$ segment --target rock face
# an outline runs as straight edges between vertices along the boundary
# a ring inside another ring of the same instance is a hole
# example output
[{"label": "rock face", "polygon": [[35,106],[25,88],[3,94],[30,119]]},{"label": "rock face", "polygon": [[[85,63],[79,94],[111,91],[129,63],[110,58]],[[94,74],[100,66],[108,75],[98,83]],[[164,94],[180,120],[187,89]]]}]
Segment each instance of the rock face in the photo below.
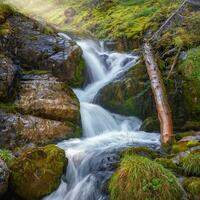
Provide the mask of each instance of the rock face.
[{"label": "rock face", "polygon": [[7,20],[13,32],[3,35],[2,44],[3,48],[12,53],[16,61],[20,63],[23,68],[30,69],[39,69],[46,70],[50,71],[54,75],[58,77],[62,81],[66,81],[73,86],[81,86],[85,81],[84,77],[85,73],[84,63],[82,59],[82,52],[79,46],[73,41],[63,36],[59,36],[54,33],[51,33],[52,30],[48,27],[43,26],[37,22],[18,13],[15,13]]},{"label": "rock face", "polygon": [[4,100],[4,101],[12,96],[15,96],[12,94],[17,92],[15,90],[17,87],[17,79],[18,81],[17,72],[17,67],[13,64],[12,60],[2,54],[0,54],[0,100]]},{"label": "rock face", "polygon": [[7,191],[8,185],[9,174],[9,170],[6,164],[3,160],[0,159],[0,197]]},{"label": "rock face", "polygon": [[65,156],[65,152],[61,149],[53,145],[48,145],[48,146],[37,148],[33,148],[26,151],[19,157],[14,160],[10,168],[11,172],[10,183],[12,188],[18,195],[24,199],[30,200],[35,199],[40,199],[44,196],[54,191],[58,187],[60,183],[60,179],[63,173],[66,163]]}]

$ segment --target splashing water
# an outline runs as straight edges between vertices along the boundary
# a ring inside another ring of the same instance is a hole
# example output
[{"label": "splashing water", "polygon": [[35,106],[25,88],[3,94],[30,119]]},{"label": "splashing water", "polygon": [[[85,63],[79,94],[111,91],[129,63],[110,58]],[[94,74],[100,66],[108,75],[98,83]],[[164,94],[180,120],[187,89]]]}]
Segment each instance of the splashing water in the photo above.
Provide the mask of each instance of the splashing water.
[{"label": "splashing water", "polygon": [[76,89],[74,90],[80,101],[83,135],[83,139],[72,139],[64,141],[58,144],[58,146],[65,150],[69,162],[67,169],[59,188],[52,194],[44,198],[44,200],[107,200],[108,198],[105,194],[104,190],[105,190],[104,186],[106,182],[112,174],[115,168],[115,164],[119,159],[118,153],[123,147],[143,145],[156,148],[160,143],[160,138],[158,134],[138,131],[141,124],[140,120],[134,117],[127,117],[111,113],[100,106],[92,103],[99,90],[106,85],[111,82],[122,73],[134,66],[138,59],[138,57],[130,54],[111,52],[104,50],[104,48],[93,41],[89,40],[76,41],[83,50],[83,57],[86,61],[89,80],[89,84],[83,89]]}]

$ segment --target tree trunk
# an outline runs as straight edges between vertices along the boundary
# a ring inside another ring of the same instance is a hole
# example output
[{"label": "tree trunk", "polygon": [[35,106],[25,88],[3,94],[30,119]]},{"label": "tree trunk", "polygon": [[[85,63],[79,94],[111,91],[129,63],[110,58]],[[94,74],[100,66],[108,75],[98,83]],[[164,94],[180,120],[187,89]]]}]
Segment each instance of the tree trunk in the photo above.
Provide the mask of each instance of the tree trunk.
[{"label": "tree trunk", "polygon": [[143,45],[143,54],[147,69],[148,74],[151,82],[151,87],[153,92],[157,110],[158,116],[160,122],[161,134],[161,138],[162,144],[166,144],[171,143],[172,136],[173,130],[173,126],[171,110],[169,105],[165,88],[161,75],[153,54],[151,45],[149,43],[145,42]]}]

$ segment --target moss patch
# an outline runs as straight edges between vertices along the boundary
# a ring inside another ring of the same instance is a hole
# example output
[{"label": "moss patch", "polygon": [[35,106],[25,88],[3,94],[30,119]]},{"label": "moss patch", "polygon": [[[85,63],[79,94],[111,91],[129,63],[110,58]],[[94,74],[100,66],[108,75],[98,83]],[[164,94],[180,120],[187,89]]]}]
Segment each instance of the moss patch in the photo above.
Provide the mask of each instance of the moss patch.
[{"label": "moss patch", "polygon": [[200,194],[200,178],[194,177],[189,177],[191,178],[186,178],[183,183],[183,186],[185,190],[186,190],[188,194],[190,199],[193,200],[199,200]]},{"label": "moss patch", "polygon": [[13,189],[18,195],[25,199],[37,199],[42,197],[54,191],[58,187],[60,182],[60,178],[63,172],[65,164],[65,152],[54,145],[49,145],[45,147],[35,148],[25,151],[20,157],[15,159],[10,167],[11,171],[11,178],[10,182]]},{"label": "moss patch", "polygon": [[155,159],[156,162],[160,164],[165,168],[170,170],[171,171],[176,172],[178,170],[178,166],[170,159],[166,158],[159,158]]},{"label": "moss patch", "polygon": [[13,103],[6,103],[0,102],[0,110],[1,110],[8,113],[15,113],[18,111],[16,109],[16,105]]},{"label": "moss patch", "polygon": [[[109,183],[109,191],[111,200],[150,200],[148,199],[157,200],[174,200],[181,199],[182,193],[182,189],[178,182],[176,178],[171,172],[164,168],[159,164],[144,157],[125,155],[121,161],[120,166],[114,174],[111,179]],[[165,191],[163,193],[163,187]]]},{"label": "moss patch", "polygon": [[150,159],[154,159],[160,156],[159,155],[159,154],[152,150],[146,147],[131,147],[127,149],[126,149],[121,153],[122,157],[126,155],[137,155],[146,157]]}]

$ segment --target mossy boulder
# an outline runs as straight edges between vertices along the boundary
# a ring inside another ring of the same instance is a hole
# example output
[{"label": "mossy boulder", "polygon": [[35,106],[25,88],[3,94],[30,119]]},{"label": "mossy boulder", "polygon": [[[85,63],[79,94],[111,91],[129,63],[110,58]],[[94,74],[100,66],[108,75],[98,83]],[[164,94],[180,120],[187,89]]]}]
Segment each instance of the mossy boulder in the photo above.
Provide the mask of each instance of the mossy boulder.
[{"label": "mossy boulder", "polygon": [[35,199],[39,199],[48,194],[56,190],[60,183],[60,179],[63,173],[66,163],[65,152],[61,149],[53,145],[49,145],[44,147],[33,148],[26,151],[24,153],[14,160],[10,168],[11,172],[10,185],[14,192],[23,198],[28,200]]},{"label": "mossy boulder", "polygon": [[190,200],[199,200],[200,194],[200,178],[198,177],[189,177],[191,178],[186,178],[183,183],[183,186],[186,191],[188,195]]},{"label": "mossy boulder", "polygon": [[123,151],[122,151],[121,155],[122,157],[126,155],[137,155],[146,157],[150,159],[154,159],[160,156],[159,155],[157,152],[156,152],[146,147],[140,146],[142,147],[132,147],[128,148]]},{"label": "mossy boulder", "polygon": [[186,175],[195,176],[200,176],[200,153],[198,152],[196,153],[191,153],[188,155],[187,155],[181,159],[180,164],[183,171]]},{"label": "mossy boulder", "polygon": [[108,187],[111,200],[145,200],[149,199],[160,200],[174,200],[181,199],[182,195],[182,188],[178,182],[176,178],[171,172],[164,168],[159,164],[146,158],[135,155],[127,155],[122,158],[120,165],[116,172],[112,176]]},{"label": "mossy boulder", "polygon": [[9,17],[13,12],[12,8],[8,5],[6,4],[0,3],[0,25],[6,21],[7,17]]}]

